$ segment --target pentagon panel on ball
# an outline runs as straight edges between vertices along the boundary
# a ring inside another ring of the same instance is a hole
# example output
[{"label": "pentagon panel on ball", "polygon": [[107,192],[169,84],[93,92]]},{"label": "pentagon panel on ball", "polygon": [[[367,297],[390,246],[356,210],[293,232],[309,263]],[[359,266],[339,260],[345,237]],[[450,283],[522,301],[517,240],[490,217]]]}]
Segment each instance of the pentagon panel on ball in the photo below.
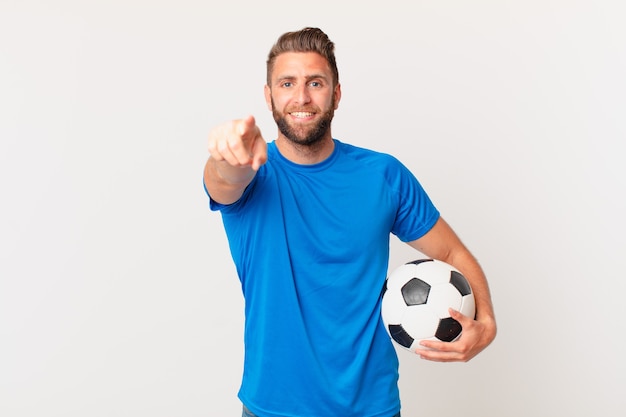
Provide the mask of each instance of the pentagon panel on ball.
[{"label": "pentagon panel on ball", "polygon": [[462,332],[462,327],[458,321],[450,317],[448,309],[452,308],[467,316],[475,317],[475,302],[471,287],[466,278],[456,269],[447,263],[432,259],[419,259],[400,266],[391,272],[386,280],[382,295],[382,304],[381,315],[387,331],[393,341],[403,348],[412,351],[419,347],[420,340],[437,340],[448,342],[456,340]]}]

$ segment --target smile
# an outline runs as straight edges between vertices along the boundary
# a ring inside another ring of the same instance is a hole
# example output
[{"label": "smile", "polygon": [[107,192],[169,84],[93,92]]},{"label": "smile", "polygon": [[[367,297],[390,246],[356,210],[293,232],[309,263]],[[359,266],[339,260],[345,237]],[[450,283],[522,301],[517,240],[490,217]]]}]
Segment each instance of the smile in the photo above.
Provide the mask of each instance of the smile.
[{"label": "smile", "polygon": [[294,112],[290,113],[290,115],[296,118],[308,118],[314,116],[314,113],[310,112]]}]

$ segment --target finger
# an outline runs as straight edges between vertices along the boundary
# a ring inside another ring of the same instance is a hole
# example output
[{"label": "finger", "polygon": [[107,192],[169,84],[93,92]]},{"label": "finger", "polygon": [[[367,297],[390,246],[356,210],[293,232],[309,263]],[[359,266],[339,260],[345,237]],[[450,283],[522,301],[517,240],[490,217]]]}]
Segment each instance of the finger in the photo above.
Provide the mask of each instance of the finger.
[{"label": "finger", "polygon": [[218,161],[222,161],[224,159],[222,155],[218,152],[217,145],[214,141],[210,141],[208,147],[208,151],[211,157],[212,158]]},{"label": "finger", "polygon": [[219,141],[220,134],[216,132],[212,131],[209,135],[208,148],[209,153],[212,158],[218,161],[222,161],[225,160],[225,157],[220,149],[220,139]]},{"label": "finger", "polygon": [[422,359],[439,362],[450,362],[463,360],[463,355],[457,342],[444,342],[429,340],[424,340],[419,343],[422,348],[415,349],[414,352]]},{"label": "finger", "polygon": [[229,164],[233,166],[243,166],[251,164],[251,158],[250,154],[246,149],[239,137],[231,137],[218,143],[218,151]]},{"label": "finger", "polygon": [[423,340],[418,344],[424,349],[420,348],[418,350],[447,352],[455,351],[454,342],[445,342],[433,340]]},{"label": "finger", "polygon": [[244,140],[244,135],[250,135],[256,127],[254,123],[254,119],[247,118],[247,119],[236,120],[229,122],[214,129],[209,136],[209,151],[212,157],[219,161],[224,161],[233,166],[243,166],[251,164],[252,158]]},{"label": "finger", "polygon": [[249,153],[253,170],[257,170],[267,161],[267,144],[263,138],[253,116],[249,115],[240,121],[238,128],[238,132],[241,137],[244,144]]},{"label": "finger", "polygon": [[449,313],[452,318],[458,321],[463,329],[472,325],[474,321],[475,320],[471,317],[467,316],[456,310],[452,308],[449,308]]},{"label": "finger", "polygon": [[250,115],[238,121],[237,122],[236,132],[239,136],[243,142],[247,145],[246,147],[250,150],[251,146],[256,140],[260,135],[260,130],[256,124],[255,119],[252,115]]},{"label": "finger", "polygon": [[267,161],[267,144],[263,138],[259,135],[254,143],[252,151],[252,156],[253,160],[252,165],[252,169],[256,171]]},{"label": "finger", "polygon": [[255,119],[253,115],[248,115],[239,121],[238,127],[238,131],[239,135],[243,137],[250,133],[250,132],[254,132],[255,129],[258,129],[256,125]]},{"label": "finger", "polygon": [[232,136],[233,126],[229,124],[226,124],[218,127],[212,130],[209,135],[208,148],[210,154],[212,158],[218,161],[225,161],[232,165],[238,165],[239,163],[236,156],[232,152],[228,143],[229,137]]},{"label": "finger", "polygon": [[242,119],[235,121],[234,131],[235,135],[231,136],[228,142],[230,151],[237,160],[240,165],[253,165],[257,170],[264,161],[263,155],[266,153],[265,148],[259,146],[258,142],[263,141],[259,129],[256,125],[254,117],[250,115]]},{"label": "finger", "polygon": [[416,350],[416,354],[422,359],[431,361],[436,362],[454,362],[463,361],[462,356],[456,352],[445,352],[430,350]]}]

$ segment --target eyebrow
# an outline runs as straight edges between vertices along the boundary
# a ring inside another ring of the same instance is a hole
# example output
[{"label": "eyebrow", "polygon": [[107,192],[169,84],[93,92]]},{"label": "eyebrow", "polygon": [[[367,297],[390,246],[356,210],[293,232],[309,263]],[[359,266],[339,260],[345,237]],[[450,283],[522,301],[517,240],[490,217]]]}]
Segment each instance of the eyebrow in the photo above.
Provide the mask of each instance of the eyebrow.
[{"label": "eyebrow", "polygon": [[[304,78],[308,81],[316,79],[321,79],[325,81],[326,81],[330,78],[329,77],[323,74],[310,74],[312,75],[308,75]],[[280,77],[276,80],[277,82],[294,80],[299,77],[290,75],[286,75]]]}]

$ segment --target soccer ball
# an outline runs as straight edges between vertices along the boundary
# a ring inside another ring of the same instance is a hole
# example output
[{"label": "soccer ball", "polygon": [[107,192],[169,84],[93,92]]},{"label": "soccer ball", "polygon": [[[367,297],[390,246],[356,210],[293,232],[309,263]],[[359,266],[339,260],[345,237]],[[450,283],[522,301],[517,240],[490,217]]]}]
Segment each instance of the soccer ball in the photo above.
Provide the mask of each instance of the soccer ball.
[{"label": "soccer ball", "polygon": [[448,309],[452,308],[473,319],[475,315],[475,301],[469,282],[457,269],[444,262],[431,259],[419,259],[400,266],[391,272],[387,278],[383,289],[381,313],[384,325],[392,340],[404,348],[412,351],[419,347],[420,340],[436,340],[448,342],[454,341],[460,336],[462,328],[459,322],[450,317]]}]

